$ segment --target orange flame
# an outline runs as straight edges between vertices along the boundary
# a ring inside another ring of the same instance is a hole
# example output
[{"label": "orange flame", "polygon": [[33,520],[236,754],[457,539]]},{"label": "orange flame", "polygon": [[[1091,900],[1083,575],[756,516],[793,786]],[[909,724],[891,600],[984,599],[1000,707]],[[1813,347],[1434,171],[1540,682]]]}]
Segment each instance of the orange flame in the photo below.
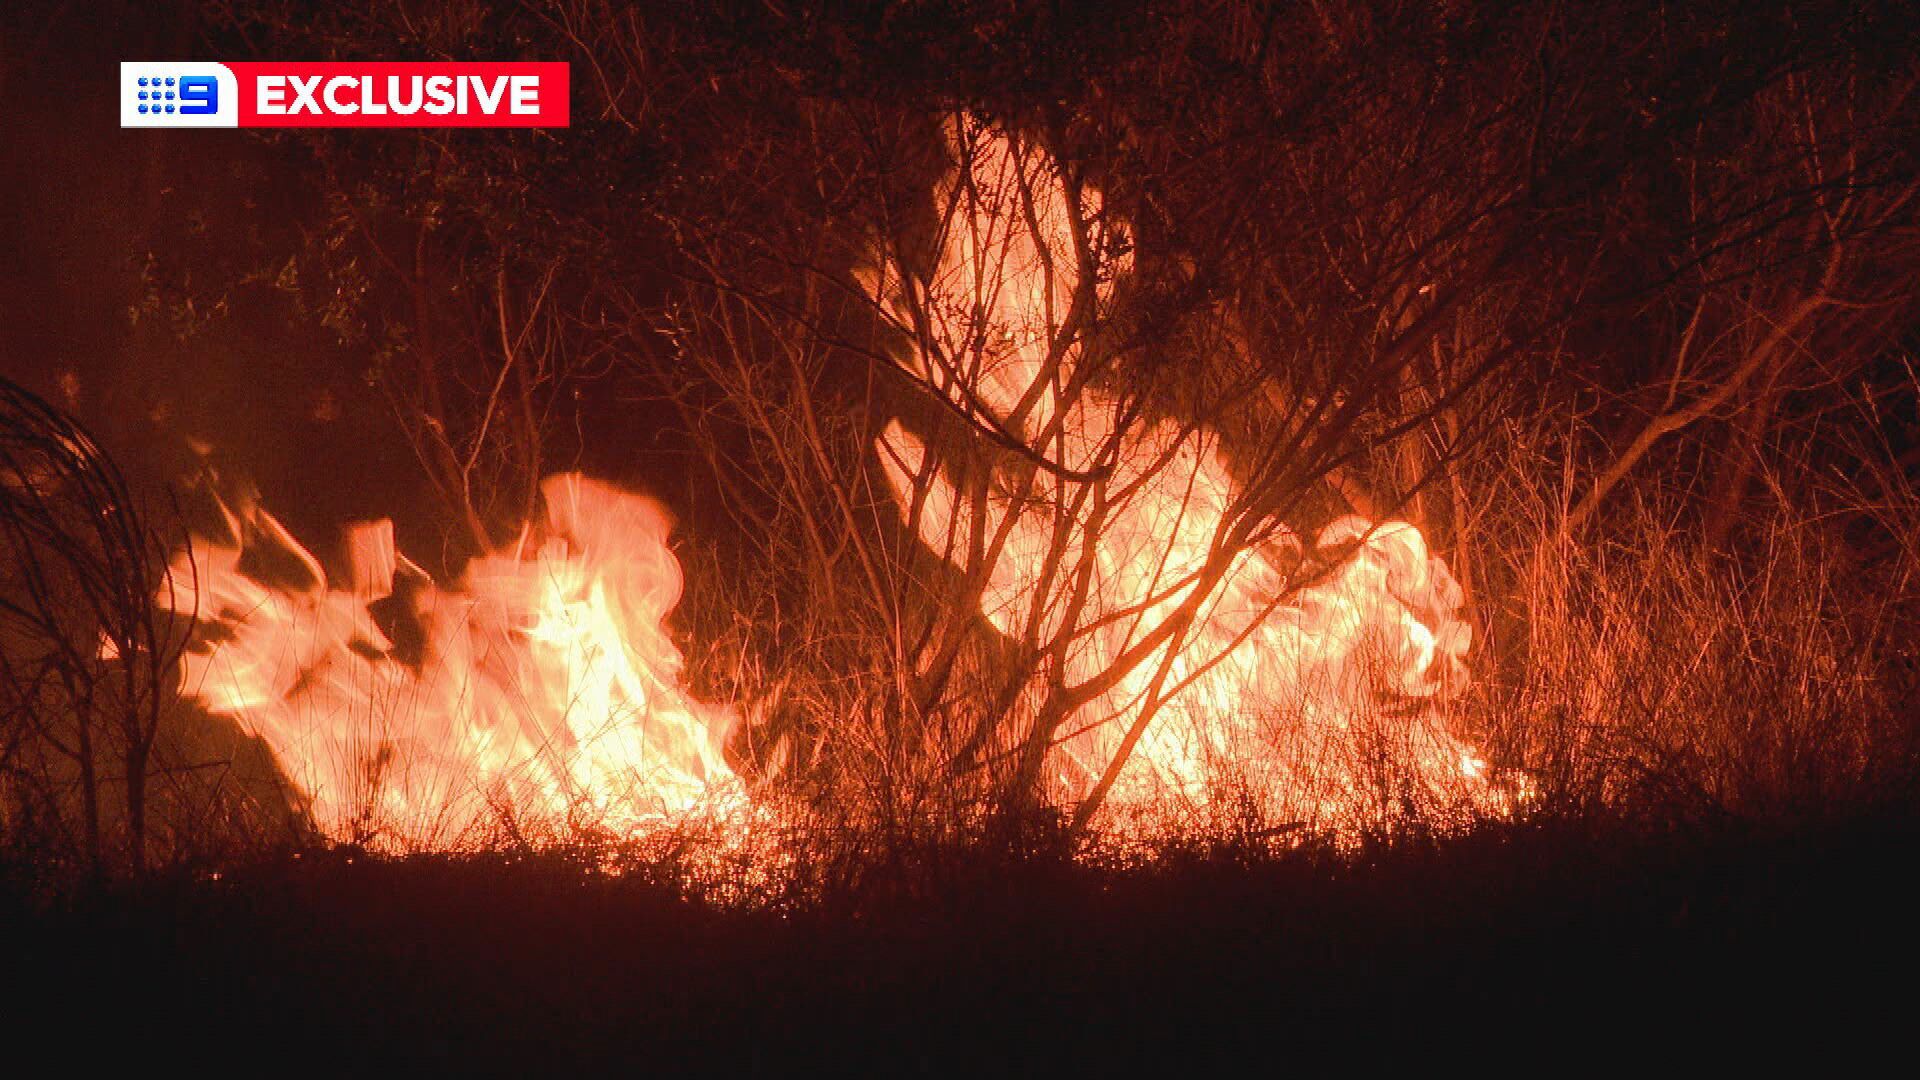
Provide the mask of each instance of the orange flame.
[{"label": "orange flame", "polygon": [[[1076,207],[1046,155],[969,120],[949,132],[966,177],[952,176],[940,195],[953,212],[938,266],[917,305],[907,302],[908,285],[884,272],[868,272],[864,283],[875,302],[914,332],[907,368],[961,412],[984,417],[1056,466],[973,496],[964,494],[932,464],[925,443],[895,422],[875,443],[895,498],[926,546],[960,568],[984,558],[980,612],[1002,633],[1031,643],[1066,641],[1062,676],[1068,687],[1118,680],[1067,718],[1049,758],[1051,777],[1070,801],[1085,798],[1119,760],[1106,805],[1134,811],[1206,803],[1224,779],[1255,795],[1271,816],[1343,827],[1376,817],[1383,791],[1400,805],[1483,804],[1489,797],[1485,762],[1445,730],[1437,705],[1465,685],[1470,628],[1459,616],[1463,592],[1413,524],[1344,518],[1326,526],[1310,549],[1292,532],[1240,551],[1220,570],[1221,541],[1234,512],[1235,485],[1215,434],[1170,423],[1129,421],[1116,401],[1075,381],[1080,346],[1062,327],[1074,305],[1085,235],[1101,228],[1098,193],[1082,192]],[[1185,608],[1193,619],[1155,650],[1140,647]],[[1103,274],[1093,293],[1104,304],[1113,279]],[[1075,580],[1092,582],[1084,601],[1070,596]]]},{"label": "orange flame", "polygon": [[[456,588],[442,589],[393,549],[387,522],[355,530],[352,582],[332,584],[318,561],[266,512],[227,513],[231,539],[182,555],[176,577],[194,586],[165,604],[198,615],[206,640],[182,663],[186,693],[266,740],[318,827],[335,838],[376,841],[394,847],[455,847],[483,840],[491,831],[590,827],[621,833],[739,792],[739,784],[719,750],[734,713],[692,700],[679,686],[680,656],[663,626],[683,587],[679,565],[666,544],[670,520],[656,503],[573,474],[546,481],[547,521],[511,548],[472,560]],[[423,634],[417,657],[405,658],[375,616],[374,605],[404,599],[404,619]],[[242,566],[243,556],[288,562],[304,581],[270,586]],[[413,581],[396,596],[396,577]]]}]

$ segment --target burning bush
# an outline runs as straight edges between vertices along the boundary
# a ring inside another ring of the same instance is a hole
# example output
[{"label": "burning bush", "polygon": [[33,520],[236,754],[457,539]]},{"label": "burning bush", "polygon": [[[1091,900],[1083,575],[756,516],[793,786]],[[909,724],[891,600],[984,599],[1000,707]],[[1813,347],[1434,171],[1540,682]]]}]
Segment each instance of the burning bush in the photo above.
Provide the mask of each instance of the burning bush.
[{"label": "burning bush", "polygon": [[1913,760],[1914,403],[1915,68],[1867,9],[1733,18],[1637,3],[1523,13],[1482,5],[1135,8],[1098,20],[982,9],[873,27],[831,14],[486,10],[416,26],[350,6],[298,23],[256,4],[226,4],[209,33],[297,54],[339,55],[399,35],[446,55],[530,50],[585,70],[570,137],[275,143],[322,190],[298,239],[238,238],[212,267],[150,258],[144,284],[235,279],[217,303],[175,302],[182,350],[256,286],[365,364],[367,399],[386,402],[446,551],[431,572],[402,553],[394,523],[353,526],[345,559],[322,558],[263,504],[221,501],[218,525],[165,559],[109,465],[77,427],[25,395],[6,399],[7,596],[3,828],[19,836],[48,822],[101,862],[103,790],[122,791],[136,865],[148,847],[144,788],[172,689],[266,744],[303,821],[333,839],[413,850],[675,835],[686,817],[819,855],[1005,837],[1085,846],[1142,828],[1277,842],[1445,831],[1543,813],[1791,819],[1904,789]]}]

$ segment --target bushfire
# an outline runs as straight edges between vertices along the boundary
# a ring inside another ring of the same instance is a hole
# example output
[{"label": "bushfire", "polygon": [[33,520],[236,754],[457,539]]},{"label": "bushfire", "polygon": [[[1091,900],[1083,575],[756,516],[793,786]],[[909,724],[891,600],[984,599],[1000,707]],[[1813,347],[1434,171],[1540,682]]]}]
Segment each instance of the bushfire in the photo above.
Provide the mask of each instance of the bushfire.
[{"label": "bushfire", "polygon": [[[1287,532],[1235,547],[1224,544],[1236,485],[1218,436],[1189,424],[1129,422],[1115,401],[1074,376],[1078,345],[1056,348],[1059,314],[1073,305],[1075,257],[1067,222],[1097,212],[1095,201],[1075,207],[1060,179],[1002,135],[954,130],[975,197],[927,286],[940,330],[902,362],[929,392],[987,416],[1054,467],[1027,469],[1022,483],[965,486],[946,476],[925,440],[892,422],[874,447],[902,514],[931,553],[963,571],[979,565],[978,613],[1004,636],[1059,645],[1054,685],[1085,689],[1056,720],[1044,764],[1049,795],[1067,805],[1104,806],[1098,821],[1251,793],[1267,814],[1339,830],[1364,820],[1383,791],[1431,805],[1491,804],[1486,762],[1446,730],[1442,705],[1465,685],[1470,637],[1460,588],[1414,524],[1341,517],[1312,534]],[[396,550],[385,522],[355,528],[348,580],[331,580],[315,557],[264,509],[227,510],[227,536],[204,538],[181,554],[175,577],[194,586],[167,601],[203,624],[199,644],[183,663],[186,694],[265,740],[317,826],[330,835],[412,848],[460,846],[494,830],[588,826],[624,835],[746,791],[722,750],[745,703],[705,704],[689,695],[665,620],[681,595],[682,571],[667,543],[670,519],[654,501],[574,474],[545,482],[546,516],[442,586]],[[862,279],[878,309],[902,307],[898,278],[870,271]],[[977,345],[940,351],[939,337]]]}]

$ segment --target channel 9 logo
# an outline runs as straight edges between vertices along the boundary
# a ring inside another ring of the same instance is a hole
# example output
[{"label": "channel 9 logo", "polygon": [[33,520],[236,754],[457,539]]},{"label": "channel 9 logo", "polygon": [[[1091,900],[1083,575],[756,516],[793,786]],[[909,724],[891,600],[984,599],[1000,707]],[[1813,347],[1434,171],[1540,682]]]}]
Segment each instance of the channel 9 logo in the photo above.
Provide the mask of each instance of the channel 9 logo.
[{"label": "channel 9 logo", "polygon": [[206,76],[158,77],[138,77],[136,83],[140,89],[135,96],[142,103],[135,107],[138,114],[177,114],[182,117],[217,114],[218,110],[218,83],[214,78]]},{"label": "channel 9 logo", "polygon": [[278,61],[180,62],[121,62],[121,126],[146,128],[319,127],[568,127],[570,122],[570,71],[565,62],[282,62]]},{"label": "channel 9 logo", "polygon": [[121,63],[121,122],[123,127],[238,127],[238,84],[234,75],[224,64],[207,62]]}]

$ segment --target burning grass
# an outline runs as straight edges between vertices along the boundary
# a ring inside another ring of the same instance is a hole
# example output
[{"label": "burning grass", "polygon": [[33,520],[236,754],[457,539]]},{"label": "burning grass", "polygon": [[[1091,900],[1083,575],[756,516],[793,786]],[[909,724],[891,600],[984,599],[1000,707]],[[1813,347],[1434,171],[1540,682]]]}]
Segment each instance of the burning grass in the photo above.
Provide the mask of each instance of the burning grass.
[{"label": "burning grass", "polygon": [[[846,798],[786,765],[743,783],[723,728],[665,727],[700,738],[672,760],[716,762],[695,797],[639,815],[607,812],[614,789],[565,788],[566,777],[622,777],[643,792],[650,772],[570,767],[566,753],[596,754],[594,716],[634,724],[635,736],[614,745],[642,754],[661,733],[642,709],[605,709],[609,694],[627,693],[681,717],[742,715],[696,702],[669,679],[680,660],[662,620],[679,590],[670,554],[641,564],[668,578],[626,594],[656,600],[623,609],[656,651],[642,655],[598,606],[564,623],[584,636],[558,642],[542,629],[570,604],[604,598],[633,565],[581,574],[598,563],[579,537],[608,533],[576,497],[567,532],[525,538],[521,557],[466,581],[514,586],[494,596],[443,593],[411,607],[414,617],[451,618],[458,635],[493,626],[489,647],[401,655],[361,592],[328,586],[317,561],[297,546],[277,561],[310,570],[303,584],[270,586],[239,573],[241,551],[216,552],[229,574],[201,573],[203,636],[185,667],[185,685],[260,737],[285,788],[230,786],[222,797],[162,806],[227,810],[192,829],[161,820],[157,842],[190,837],[163,860],[214,874],[261,844],[383,853],[517,852],[516,858],[563,859],[737,910],[791,910],[868,894],[933,898],[984,861],[1066,858],[1099,873],[1151,873],[1193,859],[1371,860],[1378,851],[1544,822],[1592,822],[1598,831],[1802,829],[1906,805],[1920,742],[1913,715],[1908,549],[1894,546],[1867,568],[1812,514],[1779,517],[1748,561],[1703,551],[1662,512],[1621,515],[1607,545],[1576,545],[1538,532],[1508,567],[1528,618],[1492,628],[1474,685],[1431,711],[1429,721],[1480,743],[1508,799],[1491,807],[1463,788],[1451,804],[1408,792],[1395,770],[1390,740],[1368,768],[1370,739],[1390,739],[1407,721],[1390,700],[1344,711],[1343,814],[1319,820],[1277,812],[1273,775],[1228,756],[1150,797],[1115,800],[1094,830],[1077,829],[1070,800],[1011,813],[989,802],[915,801],[913,772]],[[477,772],[440,749],[409,760],[431,735],[474,753],[503,745],[486,724],[512,722],[542,701],[544,730],[570,732]],[[646,526],[624,540],[664,554],[664,526],[651,509],[609,490],[564,480],[551,491],[603,495],[615,521]],[[470,817],[456,831],[420,827],[448,812],[440,790],[394,783],[424,770],[470,793]],[[398,680],[448,686],[445,716],[472,728],[420,724],[441,696],[394,692]],[[229,515],[239,535],[294,543],[261,512]],[[545,689],[493,714],[458,708],[481,692],[520,692]],[[377,797],[328,798],[315,776]],[[1547,503],[1510,499],[1516,529]],[[558,682],[518,677],[544,656]],[[164,752],[179,752],[190,729],[168,725]],[[276,681],[243,693],[242,672],[266,672]],[[1309,731],[1312,711],[1288,724],[1268,715],[1277,731]],[[304,667],[278,668],[269,662],[297,645]],[[459,672],[436,666],[478,658],[482,666]],[[532,769],[548,784],[503,782]],[[405,564],[389,547],[375,564]],[[234,667],[233,648],[257,660]]]},{"label": "burning grass", "polygon": [[[1341,859],[1545,820],[1725,827],[1818,821],[1904,800],[1917,765],[1912,373],[1910,58],[1880,54],[1851,12],[1799,45],[1655,4],[1620,26],[1588,11],[1222,18],[1145,11],[1099,70],[1009,87],[1000,61],[903,82],[863,27],[834,25],[823,55],[720,40],[705,18],[665,13],[659,40],[619,24],[591,82],[612,153],[491,143],[498,157],[439,148],[428,188],[416,161],[314,143],[327,211],[297,228],[319,252],[270,251],[273,286],[370,364],[459,555],[428,574],[378,521],[353,526],[340,559],[260,506],[230,499],[190,544],[161,544],[107,457],[77,424],[7,383],[0,437],[0,838],[60,870],[232,863],[256,848],[565,856],[764,911],[871,882],[926,896],[953,866],[1034,855],[1148,869],[1191,850]],[[552,468],[575,457],[626,466],[653,454],[696,467],[681,531],[646,494]],[[131,307],[192,332],[228,304],[154,294]],[[1050,27],[960,23],[951,56]],[[520,22],[506,38],[592,51],[595,43]]]}]

